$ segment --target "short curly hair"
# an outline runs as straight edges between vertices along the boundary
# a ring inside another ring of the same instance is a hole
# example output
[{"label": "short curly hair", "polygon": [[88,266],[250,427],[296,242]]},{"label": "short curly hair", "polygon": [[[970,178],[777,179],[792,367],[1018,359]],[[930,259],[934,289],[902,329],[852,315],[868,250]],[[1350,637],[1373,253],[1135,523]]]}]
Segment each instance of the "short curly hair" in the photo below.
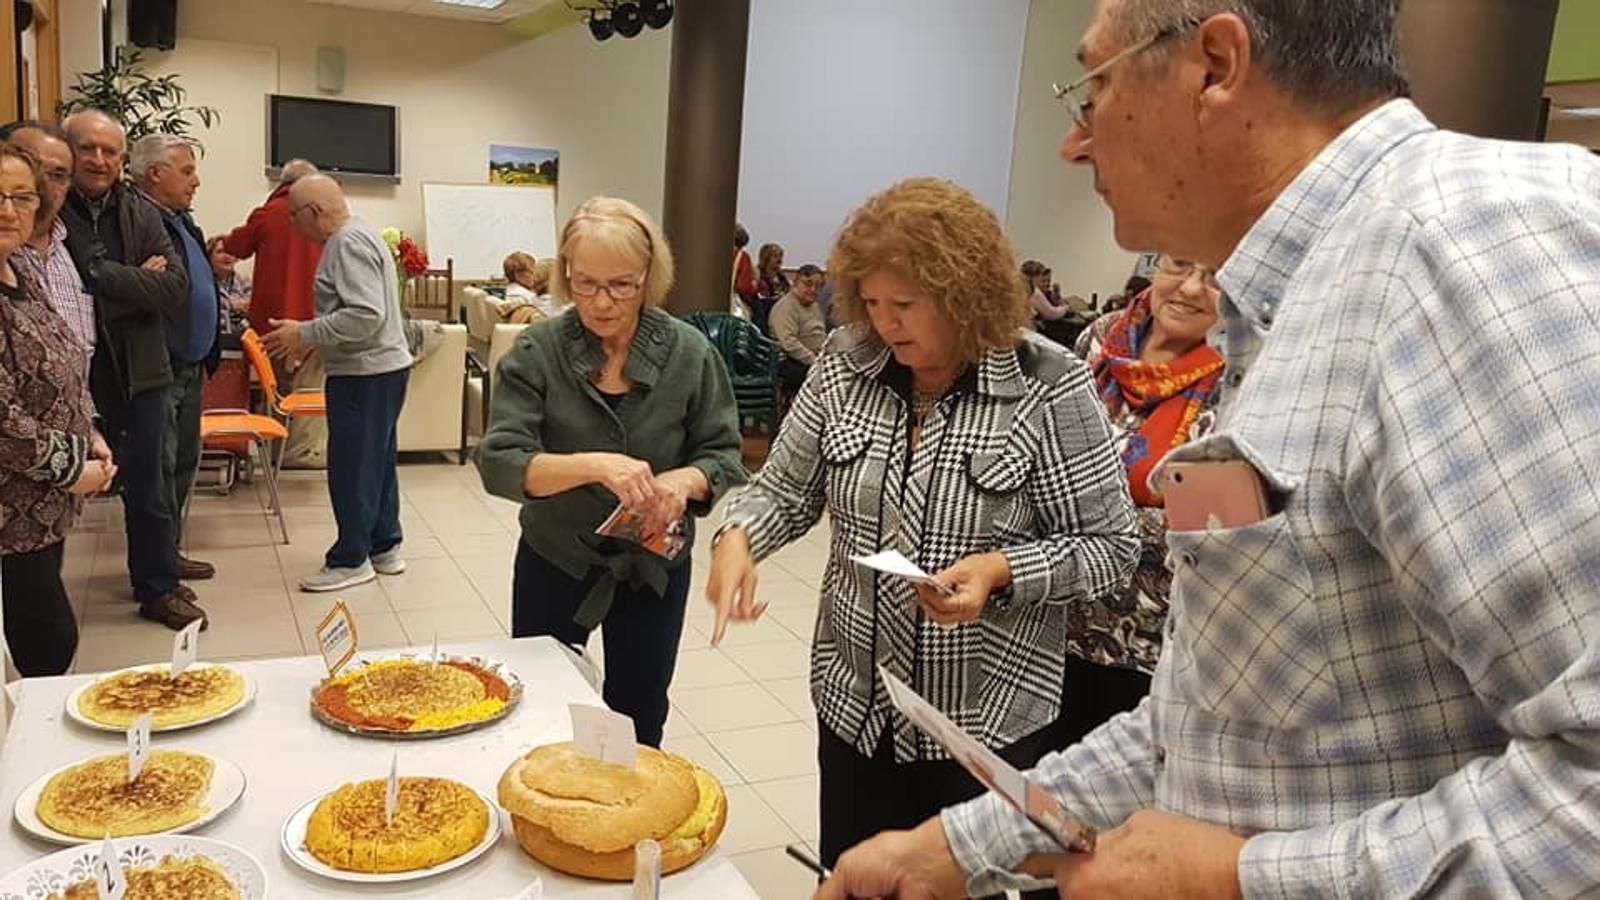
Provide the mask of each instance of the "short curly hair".
[{"label": "short curly hair", "polygon": [[1016,347],[1021,329],[1030,323],[1025,286],[1019,274],[1011,246],[996,215],[967,190],[941,178],[912,178],[900,182],[872,197],[850,215],[840,233],[827,265],[835,284],[834,305],[846,323],[869,321],[859,290],[861,280],[883,269],[909,282],[915,289],[932,297],[956,326],[959,359],[970,364],[978,363],[988,351]]}]

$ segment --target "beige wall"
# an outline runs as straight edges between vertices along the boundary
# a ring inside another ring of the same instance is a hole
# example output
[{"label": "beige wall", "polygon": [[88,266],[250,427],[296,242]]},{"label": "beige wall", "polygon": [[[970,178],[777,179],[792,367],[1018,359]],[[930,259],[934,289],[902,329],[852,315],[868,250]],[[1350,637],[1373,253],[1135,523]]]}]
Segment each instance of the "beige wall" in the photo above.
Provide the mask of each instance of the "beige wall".
[{"label": "beige wall", "polygon": [[66,97],[68,88],[76,82],[77,73],[99,69],[101,64],[100,31],[101,0],[58,0],[60,39],[62,96]]},{"label": "beige wall", "polygon": [[1092,292],[1104,297],[1119,290],[1131,271],[1136,256],[1117,247],[1112,237],[1111,215],[1094,190],[1089,170],[1067,165],[1057,154],[1069,120],[1065,110],[1050,89],[1051,82],[1072,80],[1082,71],[1073,56],[1093,8],[1093,0],[1032,0],[1024,51],[1006,225],[1020,259],[1037,258],[1051,267],[1064,292],[1089,297]]},{"label": "beige wall", "polygon": [[596,192],[624,195],[655,213],[660,212],[670,36],[662,31],[598,46],[583,28],[568,28],[534,41],[518,40],[497,26],[374,12],[288,0],[207,0],[180,6],[178,49],[157,56],[159,68],[181,71],[194,102],[218,105],[223,123],[204,139],[211,150],[204,159],[196,214],[209,233],[239,222],[272,186],[264,174],[264,96],[271,92],[316,96],[315,55],[317,46],[340,46],[346,51],[346,87],[340,99],[391,104],[400,107],[402,182],[397,185],[353,184],[349,191],[355,211],[376,226],[395,225],[423,237],[421,186],[424,181],[485,182],[490,142],[557,148],[563,155],[558,216]]}]

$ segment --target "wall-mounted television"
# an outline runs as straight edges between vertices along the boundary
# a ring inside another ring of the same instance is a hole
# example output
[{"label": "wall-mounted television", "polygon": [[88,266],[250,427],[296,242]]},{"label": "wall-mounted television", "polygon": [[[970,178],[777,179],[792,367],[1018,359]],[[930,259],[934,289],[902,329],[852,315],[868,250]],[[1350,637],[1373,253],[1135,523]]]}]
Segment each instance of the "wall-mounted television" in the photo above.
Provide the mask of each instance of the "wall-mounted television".
[{"label": "wall-mounted television", "polygon": [[290,159],[305,158],[330,174],[367,177],[398,181],[400,173],[398,130],[398,110],[395,106],[273,94],[267,96],[267,169],[271,175]]}]

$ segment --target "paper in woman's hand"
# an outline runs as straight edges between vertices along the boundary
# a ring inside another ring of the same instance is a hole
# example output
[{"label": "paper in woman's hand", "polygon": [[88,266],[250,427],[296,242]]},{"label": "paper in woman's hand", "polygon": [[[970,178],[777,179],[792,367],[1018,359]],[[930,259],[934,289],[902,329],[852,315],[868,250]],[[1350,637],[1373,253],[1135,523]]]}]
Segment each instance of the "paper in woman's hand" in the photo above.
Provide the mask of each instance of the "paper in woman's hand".
[{"label": "paper in woman's hand", "polygon": [[649,515],[645,512],[619,504],[612,514],[596,530],[596,534],[607,536],[635,543],[666,559],[675,559],[686,545],[686,525],[683,519],[674,520],[666,529],[652,528]]},{"label": "paper in woman's hand", "polygon": [[930,586],[941,594],[948,595],[954,594],[954,588],[937,580],[896,550],[887,550],[872,555],[851,557],[852,561],[860,565],[900,577],[912,583]]}]

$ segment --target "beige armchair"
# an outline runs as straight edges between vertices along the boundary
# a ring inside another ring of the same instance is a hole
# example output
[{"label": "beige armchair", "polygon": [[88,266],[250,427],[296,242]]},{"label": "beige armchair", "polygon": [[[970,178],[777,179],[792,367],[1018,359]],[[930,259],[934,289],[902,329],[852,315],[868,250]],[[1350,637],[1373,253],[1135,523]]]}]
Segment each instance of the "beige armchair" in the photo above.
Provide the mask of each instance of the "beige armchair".
[{"label": "beige armchair", "polygon": [[398,424],[398,450],[403,451],[447,451],[461,454],[460,462],[465,462],[465,444],[464,421],[467,342],[467,328],[460,324],[442,324],[443,340],[413,368],[407,387],[407,395]]},{"label": "beige armchair", "polygon": [[478,287],[468,286],[463,289],[463,309],[469,335],[469,348],[476,362],[468,382],[467,429],[469,435],[481,437],[486,426],[493,385],[499,361],[511,348],[526,325],[504,323],[500,317],[498,300]]}]

